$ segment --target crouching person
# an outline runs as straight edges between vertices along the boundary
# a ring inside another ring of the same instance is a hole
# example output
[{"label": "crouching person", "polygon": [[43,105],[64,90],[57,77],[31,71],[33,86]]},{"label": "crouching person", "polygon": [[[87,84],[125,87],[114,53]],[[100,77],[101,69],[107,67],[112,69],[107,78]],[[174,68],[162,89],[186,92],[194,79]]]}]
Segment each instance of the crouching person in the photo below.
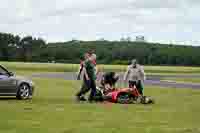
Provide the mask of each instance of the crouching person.
[{"label": "crouching person", "polygon": [[102,76],[102,77],[100,82],[101,86],[100,88],[97,88],[97,94],[98,94],[97,96],[99,101],[104,101],[104,100],[108,101],[112,99],[112,97],[108,95],[108,93],[114,91],[116,89],[115,86],[116,82],[118,81],[119,77],[115,72],[108,72],[106,73]]},{"label": "crouching person", "polygon": [[109,72],[105,73],[102,77],[101,81],[101,85],[103,89],[104,93],[107,93],[111,91],[115,90],[115,85],[119,78],[119,76],[114,72]]}]

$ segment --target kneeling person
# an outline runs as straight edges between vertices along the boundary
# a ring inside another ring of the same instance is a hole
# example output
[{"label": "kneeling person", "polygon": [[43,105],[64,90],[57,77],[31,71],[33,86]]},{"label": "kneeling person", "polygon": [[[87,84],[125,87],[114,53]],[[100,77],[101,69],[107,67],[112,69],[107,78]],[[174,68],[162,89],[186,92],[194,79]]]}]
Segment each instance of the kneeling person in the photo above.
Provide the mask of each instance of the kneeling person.
[{"label": "kneeling person", "polygon": [[103,76],[101,80],[101,84],[103,88],[104,93],[107,93],[114,90],[115,89],[115,85],[119,78],[119,76],[114,72],[108,72],[107,74],[106,72]]}]

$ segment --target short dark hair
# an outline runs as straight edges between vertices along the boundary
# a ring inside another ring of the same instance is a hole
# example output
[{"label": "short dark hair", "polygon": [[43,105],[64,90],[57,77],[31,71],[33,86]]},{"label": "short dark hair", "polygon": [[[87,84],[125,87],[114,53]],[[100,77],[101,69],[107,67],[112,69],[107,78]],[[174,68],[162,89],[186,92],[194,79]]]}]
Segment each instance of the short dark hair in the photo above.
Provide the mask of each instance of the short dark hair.
[{"label": "short dark hair", "polygon": [[114,72],[108,72],[104,74],[104,84],[106,84],[115,85],[115,84],[119,79],[118,75],[116,78],[116,73]]}]

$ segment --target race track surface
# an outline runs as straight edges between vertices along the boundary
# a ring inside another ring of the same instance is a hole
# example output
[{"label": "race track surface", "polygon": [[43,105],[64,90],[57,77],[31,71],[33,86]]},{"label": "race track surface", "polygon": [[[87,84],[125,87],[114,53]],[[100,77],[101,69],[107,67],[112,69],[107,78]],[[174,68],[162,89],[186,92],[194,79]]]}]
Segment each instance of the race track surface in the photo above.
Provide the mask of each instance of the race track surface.
[{"label": "race track surface", "polygon": [[[200,78],[200,75],[176,75],[172,76],[156,75],[147,75],[147,80],[145,81],[145,85],[149,85],[165,87],[174,88],[187,88],[196,89],[200,89],[200,83],[179,83],[172,81],[162,81],[162,79],[167,78],[196,78]],[[31,77],[44,78],[54,78],[59,79],[72,80],[76,80],[76,73],[72,72],[67,72],[65,73],[37,73],[32,75]],[[120,77],[120,81],[122,81],[123,77],[123,73],[119,73]],[[102,73],[100,73],[97,78],[97,80],[100,80],[102,76]]]}]

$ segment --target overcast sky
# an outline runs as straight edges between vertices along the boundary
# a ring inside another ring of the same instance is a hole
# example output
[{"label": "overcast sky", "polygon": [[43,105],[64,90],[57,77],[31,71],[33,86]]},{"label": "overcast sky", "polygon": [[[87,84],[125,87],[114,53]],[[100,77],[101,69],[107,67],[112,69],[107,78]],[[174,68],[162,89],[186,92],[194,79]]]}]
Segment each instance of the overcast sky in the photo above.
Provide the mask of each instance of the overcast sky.
[{"label": "overcast sky", "polygon": [[148,41],[169,42],[191,42],[195,45],[199,43],[200,23],[200,19],[199,15],[200,9],[200,0],[0,0],[0,32],[6,32],[23,35],[32,35],[36,37],[41,37],[49,42],[54,41],[60,41],[71,40],[72,38],[82,40],[93,40],[103,38],[110,40],[118,40],[122,37],[130,36],[134,39],[136,35],[144,35]]}]

